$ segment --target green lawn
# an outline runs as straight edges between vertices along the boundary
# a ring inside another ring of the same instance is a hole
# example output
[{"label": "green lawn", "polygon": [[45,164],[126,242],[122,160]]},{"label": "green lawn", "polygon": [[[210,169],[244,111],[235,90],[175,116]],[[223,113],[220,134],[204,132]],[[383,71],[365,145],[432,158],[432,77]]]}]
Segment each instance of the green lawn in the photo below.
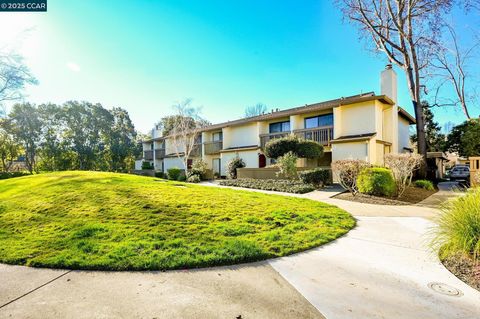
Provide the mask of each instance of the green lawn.
[{"label": "green lawn", "polygon": [[84,269],[135,270],[148,269],[175,269],[239,263],[286,255],[324,244],[344,234],[355,225],[355,221],[348,213],[336,207],[310,200],[188,184],[132,175],[94,172],[60,172],[9,179],[0,181],[0,262],[41,267]]}]

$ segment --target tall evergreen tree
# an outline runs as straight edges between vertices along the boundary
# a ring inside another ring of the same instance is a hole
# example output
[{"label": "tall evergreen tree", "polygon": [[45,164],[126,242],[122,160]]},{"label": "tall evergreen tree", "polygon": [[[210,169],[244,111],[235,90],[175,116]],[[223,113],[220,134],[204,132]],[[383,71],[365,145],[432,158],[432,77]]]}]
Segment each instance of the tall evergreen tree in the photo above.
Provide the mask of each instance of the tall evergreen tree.
[{"label": "tall evergreen tree", "polygon": [[[425,125],[424,129],[426,138],[427,152],[434,152],[443,151],[445,147],[445,134],[441,133],[442,129],[440,125],[434,120],[434,114],[431,107],[428,102],[422,100],[421,105],[422,103],[423,116],[425,121]],[[417,143],[417,138],[416,134],[411,136],[412,142]]]}]

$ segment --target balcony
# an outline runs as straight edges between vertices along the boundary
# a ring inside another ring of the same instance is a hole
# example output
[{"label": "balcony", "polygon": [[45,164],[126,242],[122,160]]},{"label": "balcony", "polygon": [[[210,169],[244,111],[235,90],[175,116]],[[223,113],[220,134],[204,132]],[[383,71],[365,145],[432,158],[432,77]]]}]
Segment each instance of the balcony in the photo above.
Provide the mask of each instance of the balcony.
[{"label": "balcony", "polygon": [[325,126],[321,127],[307,129],[303,129],[295,130],[292,132],[297,136],[308,140],[312,140],[317,142],[325,146],[329,146],[330,144],[331,139],[333,139],[333,126]]},{"label": "balcony", "polygon": [[150,161],[153,160],[153,150],[146,150],[148,151],[144,151],[144,160]]},{"label": "balcony", "polygon": [[161,159],[165,158],[166,152],[165,148],[158,148],[160,149],[155,149],[155,158],[157,159]]},{"label": "balcony", "polygon": [[260,134],[260,144],[262,149],[265,147],[266,143],[273,139],[275,139],[285,137],[289,135],[291,133],[288,131],[286,132],[280,132],[265,134]]},{"label": "balcony", "polygon": [[223,141],[214,141],[212,142],[205,142],[204,145],[205,154],[208,155],[214,154],[218,154],[223,147]]},{"label": "balcony", "polygon": [[190,156],[191,157],[201,157],[202,149],[202,144],[198,143],[196,145],[195,143],[191,151]]}]

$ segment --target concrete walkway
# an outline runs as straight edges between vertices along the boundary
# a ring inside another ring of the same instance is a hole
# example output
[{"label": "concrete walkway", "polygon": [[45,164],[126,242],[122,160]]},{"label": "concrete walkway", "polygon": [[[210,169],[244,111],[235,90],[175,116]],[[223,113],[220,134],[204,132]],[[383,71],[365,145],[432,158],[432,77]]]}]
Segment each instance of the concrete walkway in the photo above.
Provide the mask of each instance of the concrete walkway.
[{"label": "concrete walkway", "polygon": [[[315,306],[328,319],[367,318],[420,318],[425,319],[480,318],[480,293],[462,282],[443,267],[436,255],[429,248],[428,230],[433,224],[422,217],[358,217],[358,226],[344,237],[322,247],[303,253],[270,261],[271,265]],[[428,287],[434,283],[441,283],[460,291],[460,295],[450,296],[439,293]]]},{"label": "concrete walkway", "polygon": [[79,318],[83,319],[100,318],[180,318],[232,318],[286,318],[324,318],[311,304],[266,262],[228,267],[219,267],[188,271],[150,272],[116,272],[70,271],[39,269],[18,266],[0,265],[0,318]]},{"label": "concrete walkway", "polygon": [[[435,251],[431,247],[431,230],[434,225],[432,221],[439,213],[438,206],[447,200],[462,195],[454,183],[440,183],[438,192],[419,204],[414,205],[394,206],[366,204],[331,198],[343,190],[335,187],[302,195],[292,193],[287,196],[303,197],[328,203],[343,208],[356,217],[358,223],[356,228],[343,237],[329,244],[298,254],[269,261],[272,266],[314,305],[328,319],[367,318],[442,318],[449,319],[480,318],[480,292],[468,286],[448,271],[440,262]],[[450,296],[433,290],[430,286],[445,290],[458,291],[458,295]],[[260,191],[267,193],[279,193],[277,192]]]}]

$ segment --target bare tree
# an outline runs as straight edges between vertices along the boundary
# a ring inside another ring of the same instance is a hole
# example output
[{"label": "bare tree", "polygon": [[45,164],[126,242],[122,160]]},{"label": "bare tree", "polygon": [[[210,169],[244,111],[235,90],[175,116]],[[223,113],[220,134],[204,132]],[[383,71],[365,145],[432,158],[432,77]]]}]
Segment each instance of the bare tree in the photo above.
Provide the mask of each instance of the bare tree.
[{"label": "bare tree", "polygon": [[470,10],[476,10],[480,11],[480,0],[465,0],[464,4],[465,8],[465,9]]},{"label": "bare tree", "polygon": [[[422,76],[428,65],[430,54],[440,34],[442,25],[440,17],[451,8],[452,0],[336,0],[344,14],[351,22],[359,27],[363,37],[370,40],[376,52],[383,52],[390,62],[401,68],[405,74],[409,92],[415,113],[419,153],[426,157],[426,145],[423,112],[421,104],[421,98]],[[425,167],[421,171],[425,175]]]},{"label": "bare tree", "polygon": [[194,153],[195,152],[201,151],[201,146],[199,142],[200,134],[202,128],[209,124],[209,123],[200,117],[200,108],[191,106],[191,99],[186,100],[178,103],[173,106],[176,112],[175,121],[170,132],[169,138],[172,143],[175,150],[175,154],[183,163],[186,174],[188,170],[188,162]]},{"label": "bare tree", "polygon": [[6,110],[3,103],[9,101],[15,101],[23,98],[23,91],[26,84],[37,84],[37,81],[28,68],[23,62],[23,58],[19,55],[12,53],[4,53],[0,52],[0,117],[4,117],[6,114]]},{"label": "bare tree", "polygon": [[401,197],[407,187],[411,184],[413,176],[415,170],[421,167],[422,161],[422,156],[415,154],[405,153],[403,154],[389,154],[385,155],[385,166],[391,169],[396,184],[396,188],[397,196]]},{"label": "bare tree", "polygon": [[[480,41],[474,41],[472,45],[466,49],[461,48],[457,34],[452,26],[447,24],[447,28],[451,43],[451,49],[445,45],[439,45],[438,49],[431,53],[433,58],[431,62],[432,70],[430,74],[432,78],[438,79],[436,86],[433,106],[460,106],[467,119],[471,118],[468,107],[470,103],[475,101],[475,94],[467,92],[468,84],[472,80],[472,76],[469,72],[469,64],[474,52],[480,45]],[[455,98],[449,98],[441,97],[441,91],[448,83],[455,93]]]},{"label": "bare tree", "polygon": [[263,113],[267,112],[267,107],[265,104],[261,103],[257,103],[256,105],[248,106],[245,109],[245,116],[246,118],[260,115],[265,114]]}]

